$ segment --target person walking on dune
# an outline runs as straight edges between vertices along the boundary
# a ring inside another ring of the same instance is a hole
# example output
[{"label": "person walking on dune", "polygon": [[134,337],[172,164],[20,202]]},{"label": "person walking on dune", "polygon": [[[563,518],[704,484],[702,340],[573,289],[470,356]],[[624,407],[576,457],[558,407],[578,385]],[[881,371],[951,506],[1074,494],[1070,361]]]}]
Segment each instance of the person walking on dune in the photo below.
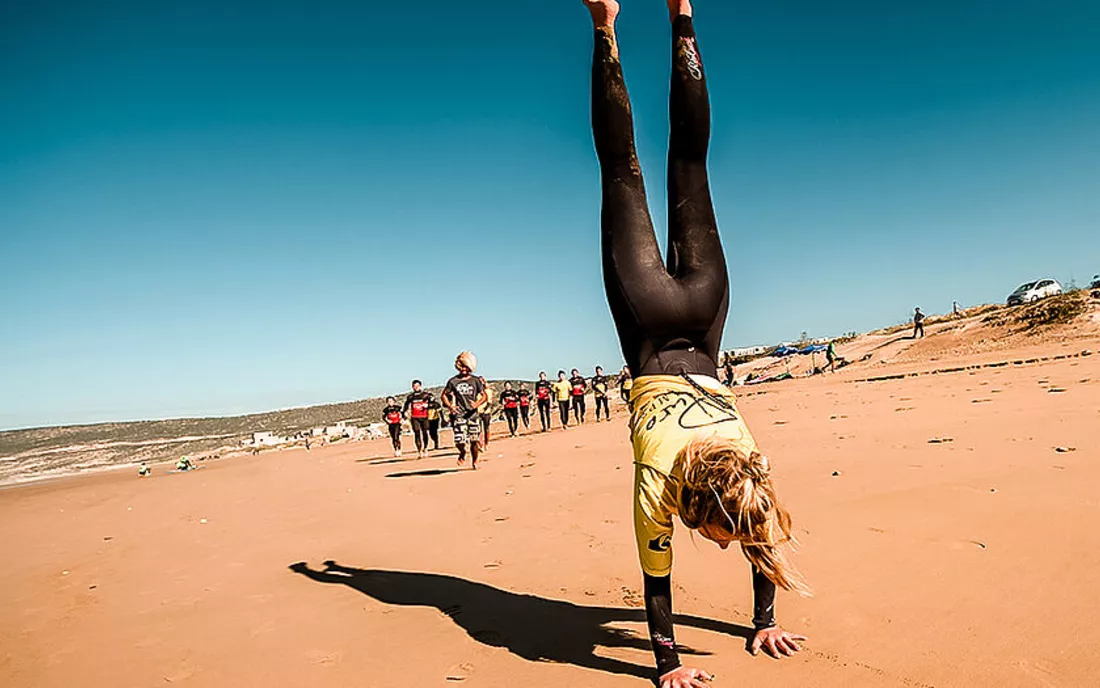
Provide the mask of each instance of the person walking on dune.
[{"label": "person walking on dune", "polygon": [[477,360],[472,352],[465,351],[456,356],[455,365],[458,374],[448,380],[440,399],[451,414],[454,441],[459,453],[458,462],[459,466],[464,465],[468,447],[471,458],[471,467],[476,470],[481,447],[480,441],[481,427],[478,410],[487,400],[485,386],[481,379],[472,375],[477,366]]},{"label": "person walking on dune", "polygon": [[549,381],[545,372],[539,372],[539,379],[535,385],[535,394],[538,413],[542,432],[548,432],[552,427],[552,403],[554,396],[554,385]]},{"label": "person walking on dune", "polygon": [[615,21],[620,5],[613,0],[585,0],[595,23],[591,122],[601,171],[602,195],[601,236],[605,290],[625,360],[635,382],[630,394],[632,444],[634,452],[634,527],[644,582],[645,606],[660,688],[702,688],[712,677],[704,671],[681,665],[674,640],[671,590],[673,517],[723,549],[736,542],[751,565],[754,595],[754,634],[750,647],[778,657],[797,652],[804,637],[777,628],[774,613],[775,586],[808,593],[805,584],[780,552],[781,545],[792,540],[791,518],[777,498],[769,461],[760,452],[736,406],[734,394],[715,378],[729,299],[728,273],[709,191],[706,159],[710,132],[710,108],[704,70],[693,25],[691,4],[686,0],[669,0],[673,39],[670,115],[668,257],[662,261],[648,210],[642,175],[634,144],[633,120],[616,42]]},{"label": "person walking on dune", "polygon": [[391,396],[386,398],[386,405],[382,410],[382,416],[383,420],[387,425],[395,456],[400,457],[402,453],[401,433],[402,429],[403,413],[401,407],[397,405],[395,398]]},{"label": "person walking on dune", "polygon": [[921,311],[920,307],[916,307],[914,312],[913,321],[914,327],[913,334],[911,338],[915,339],[919,337],[924,338],[924,327],[923,323],[926,316]]},{"label": "person walking on dune", "polygon": [[560,370],[558,374],[558,381],[554,383],[553,387],[558,405],[560,417],[560,421],[563,429],[568,429],[570,406],[570,402],[572,395],[572,386],[570,382],[567,378],[564,370]]}]

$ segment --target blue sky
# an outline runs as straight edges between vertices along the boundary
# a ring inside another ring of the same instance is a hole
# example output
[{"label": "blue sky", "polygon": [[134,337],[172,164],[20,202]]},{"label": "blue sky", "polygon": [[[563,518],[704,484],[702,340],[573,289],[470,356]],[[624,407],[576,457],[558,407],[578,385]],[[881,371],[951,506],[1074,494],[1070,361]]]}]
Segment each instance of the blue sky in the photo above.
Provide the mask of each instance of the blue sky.
[{"label": "blue sky", "polygon": [[[362,2],[193,2],[0,3],[0,336],[0,428],[110,420],[235,413],[358,398],[403,389],[413,376],[441,383],[458,349],[473,348],[489,377],[531,376],[541,368],[615,366],[621,361],[601,285],[598,239],[599,186],[588,116],[591,25],[579,0],[533,0],[489,5],[423,0],[405,17]],[[1092,2],[737,2],[699,0],[695,13],[713,101],[712,188],[731,270],[733,297],[725,341],[728,347],[860,330],[900,321],[918,304],[929,312],[1002,299],[1018,283],[1041,276],[1085,282],[1100,269],[1100,50],[1095,49],[1100,3]],[[663,233],[669,24],[661,2],[628,2],[620,21],[620,39],[655,220]]]}]

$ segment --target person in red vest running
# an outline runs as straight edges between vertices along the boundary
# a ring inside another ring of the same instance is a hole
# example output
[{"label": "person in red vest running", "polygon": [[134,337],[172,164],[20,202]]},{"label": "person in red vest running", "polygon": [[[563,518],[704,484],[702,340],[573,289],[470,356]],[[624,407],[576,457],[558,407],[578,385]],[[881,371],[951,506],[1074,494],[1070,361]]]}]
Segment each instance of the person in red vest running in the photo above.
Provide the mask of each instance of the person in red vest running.
[{"label": "person in red vest running", "polygon": [[543,371],[539,373],[539,379],[535,385],[535,394],[541,428],[541,432],[548,432],[552,427],[552,406],[554,394],[553,384],[547,379],[547,373]]},{"label": "person in red vest running", "polygon": [[422,382],[415,379],[412,383],[412,392],[406,397],[402,414],[409,418],[416,445],[418,458],[423,458],[428,449],[430,440],[429,429],[429,403],[432,396],[422,390]]},{"label": "person in red vest running", "polygon": [[529,430],[530,426],[530,411],[531,395],[530,391],[523,387],[518,390],[520,418],[523,424],[525,430]]},{"label": "person in red vest running", "polygon": [[387,404],[382,410],[382,415],[383,421],[387,424],[395,456],[401,457],[401,433],[403,417],[402,409],[397,404],[395,398],[391,396],[386,399]]},{"label": "person in red vest running", "polygon": [[582,424],[585,422],[586,410],[586,401],[585,396],[588,389],[588,384],[586,380],[580,373],[578,369],[574,368],[570,379],[572,408],[575,423]]},{"label": "person in red vest running", "polygon": [[499,397],[506,419],[510,436],[515,437],[518,431],[519,417],[519,394],[514,390],[511,382],[506,382],[504,388]]}]

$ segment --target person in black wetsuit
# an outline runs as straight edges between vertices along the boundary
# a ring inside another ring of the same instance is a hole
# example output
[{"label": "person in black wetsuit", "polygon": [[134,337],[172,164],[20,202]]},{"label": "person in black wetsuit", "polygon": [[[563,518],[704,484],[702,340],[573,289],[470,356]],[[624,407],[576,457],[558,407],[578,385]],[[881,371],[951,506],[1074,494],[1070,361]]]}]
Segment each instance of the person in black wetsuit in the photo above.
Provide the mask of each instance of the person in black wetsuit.
[{"label": "person in black wetsuit", "polygon": [[574,368],[571,372],[571,376],[569,381],[571,386],[571,401],[574,419],[575,423],[582,424],[585,422],[586,410],[586,401],[585,397],[588,387],[588,383],[585,378],[581,375],[578,369]]},{"label": "person in black wetsuit", "polygon": [[423,457],[428,449],[430,439],[429,428],[429,411],[428,406],[431,395],[422,390],[422,382],[415,379],[412,383],[412,392],[406,397],[403,409],[403,413],[409,418],[417,450],[418,459]]},{"label": "person in black wetsuit", "polygon": [[507,423],[509,432],[511,437],[515,437],[518,431],[519,417],[519,394],[514,390],[511,382],[506,382],[504,386],[504,390],[500,393],[499,397]]},{"label": "person in black wetsuit", "polygon": [[710,196],[706,162],[710,131],[709,98],[689,0],[668,0],[673,32],[673,62],[669,109],[671,129],[668,163],[668,261],[660,255],[648,207],[641,169],[635,149],[633,119],[620,62],[614,27],[620,5],[614,0],[584,0],[593,18],[592,124],[602,183],[601,237],[605,291],[633,383],[630,393],[632,444],[635,458],[634,521],[637,547],[643,571],[646,612],[661,688],[702,688],[711,677],[702,670],[681,666],[674,642],[671,591],[673,517],[724,549],[737,542],[752,566],[755,632],[749,648],[778,657],[795,653],[804,637],[785,632],[775,625],[774,602],[776,587],[808,593],[807,587],[779,549],[792,539],[790,516],[777,500],[768,459],[761,455],[736,406],[732,392],[715,379],[720,342],[730,301],[727,269]]},{"label": "person in black wetsuit", "polygon": [[387,405],[382,409],[382,417],[387,426],[396,457],[401,457],[401,436],[402,422],[404,418],[402,408],[398,406],[394,397],[387,397],[386,402]]},{"label": "person in black wetsuit", "polygon": [[601,408],[608,422],[611,420],[609,406],[608,391],[610,382],[608,377],[604,375],[603,370],[601,366],[595,366],[595,376],[591,380],[591,384],[593,391],[595,406],[596,421],[599,422],[601,418]]},{"label": "person in black wetsuit", "polygon": [[428,393],[428,426],[429,436],[433,445],[433,450],[439,450],[439,430],[441,425],[443,412],[441,403],[430,393]]},{"label": "person in black wetsuit", "polygon": [[530,414],[531,392],[522,386],[518,391],[520,417],[522,421],[525,430],[529,430],[530,426]]},{"label": "person in black wetsuit", "polygon": [[465,351],[456,356],[455,367],[458,373],[446,383],[441,400],[451,414],[452,426],[455,445],[459,452],[458,465],[464,465],[468,446],[472,460],[471,467],[476,470],[477,462],[481,449],[481,424],[479,416],[479,408],[488,402],[485,386],[481,379],[471,374],[476,370],[477,360],[472,352]]},{"label": "person in black wetsuit", "polygon": [[548,432],[552,427],[552,409],[554,394],[553,384],[549,381],[545,372],[539,372],[539,379],[535,385],[535,393],[536,401],[540,422],[542,432]]}]

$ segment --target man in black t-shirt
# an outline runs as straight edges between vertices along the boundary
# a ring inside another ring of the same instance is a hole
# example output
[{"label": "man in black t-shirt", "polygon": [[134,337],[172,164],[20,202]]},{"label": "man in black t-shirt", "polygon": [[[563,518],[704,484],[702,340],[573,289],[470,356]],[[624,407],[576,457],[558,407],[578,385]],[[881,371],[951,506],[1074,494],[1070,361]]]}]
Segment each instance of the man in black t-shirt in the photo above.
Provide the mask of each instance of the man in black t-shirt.
[{"label": "man in black t-shirt", "polygon": [[591,380],[591,385],[594,393],[596,420],[600,421],[602,408],[605,417],[609,421],[611,420],[609,406],[608,391],[610,383],[609,378],[605,376],[601,366],[596,366],[595,371],[595,375]]},{"label": "man in black t-shirt", "polygon": [[471,374],[476,370],[477,360],[472,352],[464,351],[456,358],[455,367],[459,373],[448,381],[442,394],[442,401],[452,415],[453,433],[455,444],[459,451],[458,464],[462,466],[465,462],[467,444],[469,445],[472,461],[471,466],[475,470],[481,447],[480,441],[481,429],[478,413],[479,407],[486,403],[487,399],[484,382]]},{"label": "man in black t-shirt", "polygon": [[554,395],[552,383],[549,381],[545,372],[539,372],[539,379],[535,385],[535,394],[542,432],[546,432],[550,430],[552,425],[552,404]]},{"label": "man in black t-shirt", "polygon": [[586,404],[585,397],[589,383],[581,376],[578,369],[573,369],[571,379],[570,377],[572,408],[575,422],[584,424],[586,411]]}]

